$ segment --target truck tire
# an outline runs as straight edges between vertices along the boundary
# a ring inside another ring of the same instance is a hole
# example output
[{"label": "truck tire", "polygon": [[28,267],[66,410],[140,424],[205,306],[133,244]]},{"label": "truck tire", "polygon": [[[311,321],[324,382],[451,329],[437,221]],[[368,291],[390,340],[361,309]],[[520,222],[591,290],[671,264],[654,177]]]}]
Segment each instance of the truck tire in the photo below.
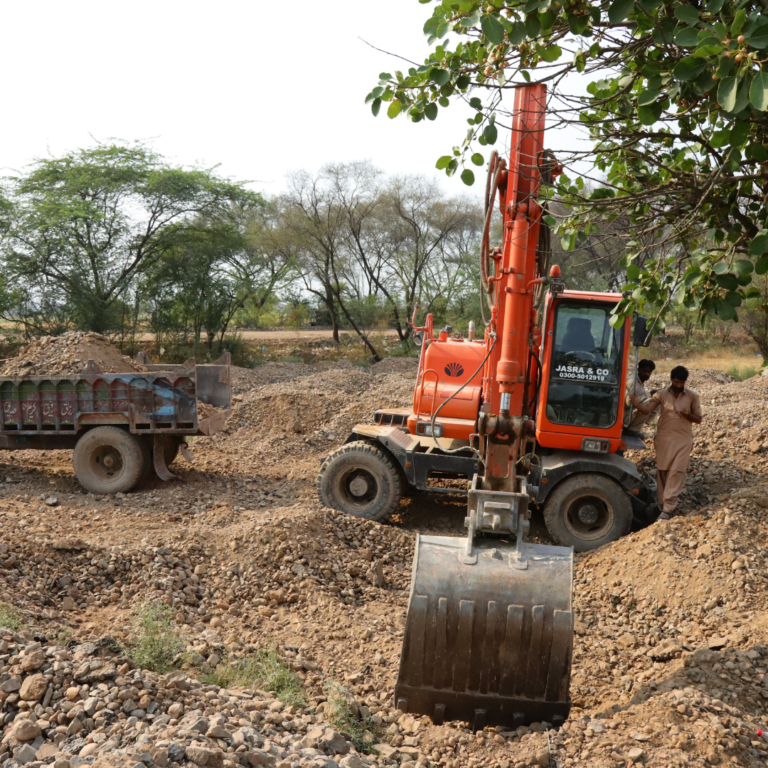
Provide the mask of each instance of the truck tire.
[{"label": "truck tire", "polygon": [[633,521],[632,502],[619,484],[607,476],[598,474],[578,474],[565,479],[552,491],[545,503],[543,514],[547,530],[558,545],[572,546],[576,552],[586,552],[619,539],[630,531]]},{"label": "truck tire", "polygon": [[356,441],[344,445],[328,456],[322,466],[317,479],[317,489],[321,504],[358,517],[378,521],[384,519],[397,508],[403,493],[402,473],[389,456],[378,447],[362,441]]},{"label": "truck tire", "polygon": [[[142,435],[140,441],[144,463],[140,484],[146,483],[151,477],[155,477],[153,453],[154,439],[151,435]],[[178,457],[183,437],[178,437],[172,440],[168,440],[165,447],[165,455],[164,453],[166,467],[170,467],[170,465]]]},{"label": "truck tire", "polygon": [[131,491],[142,477],[145,464],[144,452],[138,439],[125,430],[115,426],[101,426],[88,431],[80,437],[74,449],[73,460],[74,471],[80,483],[89,491],[99,494],[112,494]]}]

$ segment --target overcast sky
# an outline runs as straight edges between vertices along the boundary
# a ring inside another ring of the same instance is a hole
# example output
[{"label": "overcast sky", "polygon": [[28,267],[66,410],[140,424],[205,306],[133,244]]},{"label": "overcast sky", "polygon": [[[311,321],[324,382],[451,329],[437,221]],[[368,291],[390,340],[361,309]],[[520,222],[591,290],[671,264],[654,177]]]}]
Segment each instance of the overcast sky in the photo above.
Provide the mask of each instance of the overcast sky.
[{"label": "overcast sky", "polygon": [[[2,176],[20,170],[35,157],[56,154],[111,138],[149,140],[164,155],[180,164],[218,165],[222,175],[254,182],[254,187],[268,193],[281,191],[286,171],[303,168],[314,171],[327,162],[369,159],[389,173],[418,173],[445,179],[434,167],[436,159],[464,137],[468,113],[457,103],[432,123],[373,117],[363,98],[377,83],[379,72],[406,66],[368,46],[358,38],[421,63],[428,51],[421,29],[431,9],[415,0],[388,0],[376,3],[359,0],[295,0],[291,2],[136,0],[129,2],[43,2],[4,4],[0,63],[3,73],[3,138],[0,162]],[[458,193],[466,190],[457,178],[446,182],[445,189]],[[552,136],[548,144],[555,148],[563,138]]]}]

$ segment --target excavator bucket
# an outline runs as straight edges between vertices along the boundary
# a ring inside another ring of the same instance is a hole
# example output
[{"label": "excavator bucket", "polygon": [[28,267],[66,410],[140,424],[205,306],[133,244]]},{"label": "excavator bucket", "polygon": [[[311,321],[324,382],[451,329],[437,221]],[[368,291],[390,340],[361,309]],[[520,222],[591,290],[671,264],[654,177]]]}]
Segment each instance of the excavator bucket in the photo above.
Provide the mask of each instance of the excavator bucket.
[{"label": "excavator bucket", "polygon": [[467,558],[465,538],[418,536],[417,540],[402,655],[395,693],[396,705],[401,711],[431,716],[436,725],[448,719],[469,722],[476,731],[490,724],[514,728],[534,722],[546,722],[555,727],[562,725],[570,711],[569,688],[573,635],[572,591],[573,581],[573,549],[520,542],[518,547],[492,539],[479,538],[474,542],[473,557]]}]

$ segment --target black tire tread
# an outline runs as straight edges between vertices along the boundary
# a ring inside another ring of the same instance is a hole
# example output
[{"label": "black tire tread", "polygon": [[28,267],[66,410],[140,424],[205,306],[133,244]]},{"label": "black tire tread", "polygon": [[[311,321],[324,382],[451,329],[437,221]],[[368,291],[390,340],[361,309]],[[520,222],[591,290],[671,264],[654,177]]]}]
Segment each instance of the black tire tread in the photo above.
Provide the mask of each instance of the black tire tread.
[{"label": "black tire tread", "polygon": [[[550,534],[556,543],[562,546],[573,546],[576,552],[590,551],[620,538],[629,533],[634,519],[631,501],[621,486],[608,476],[599,474],[577,474],[566,478],[557,485],[547,498],[543,511],[544,522]],[[566,527],[562,517],[568,499],[580,491],[585,492],[596,489],[609,500],[614,510],[614,525],[610,531],[600,539],[588,541],[576,538]]]},{"label": "black tire tread", "polygon": [[401,468],[382,450],[376,446],[364,441],[354,441],[343,445],[328,455],[322,465],[317,477],[316,484],[319,499],[323,505],[335,509],[352,514],[356,513],[345,509],[341,504],[329,494],[329,484],[328,479],[335,466],[338,459],[345,456],[356,454],[363,454],[378,461],[386,471],[393,490],[387,503],[365,515],[355,515],[371,520],[380,521],[386,518],[398,507],[404,492],[403,475]]}]

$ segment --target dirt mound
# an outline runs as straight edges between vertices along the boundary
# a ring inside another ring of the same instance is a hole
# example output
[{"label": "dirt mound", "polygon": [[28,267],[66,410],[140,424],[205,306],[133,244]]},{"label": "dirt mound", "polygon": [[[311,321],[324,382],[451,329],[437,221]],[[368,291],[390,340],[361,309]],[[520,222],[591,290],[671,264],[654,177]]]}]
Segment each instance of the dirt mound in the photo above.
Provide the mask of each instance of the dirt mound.
[{"label": "dirt mound", "polygon": [[22,349],[17,357],[6,361],[0,370],[0,375],[7,376],[54,375],[63,374],[80,374],[89,360],[93,360],[103,373],[119,373],[147,371],[144,367],[129,358],[122,355],[119,349],[112,344],[107,337],[94,333],[69,332],[59,336],[45,336],[33,342]]},{"label": "dirt mound", "polygon": [[372,370],[378,373],[400,373],[412,375],[414,378],[414,385],[419,362],[417,358],[387,358],[371,366]]}]

